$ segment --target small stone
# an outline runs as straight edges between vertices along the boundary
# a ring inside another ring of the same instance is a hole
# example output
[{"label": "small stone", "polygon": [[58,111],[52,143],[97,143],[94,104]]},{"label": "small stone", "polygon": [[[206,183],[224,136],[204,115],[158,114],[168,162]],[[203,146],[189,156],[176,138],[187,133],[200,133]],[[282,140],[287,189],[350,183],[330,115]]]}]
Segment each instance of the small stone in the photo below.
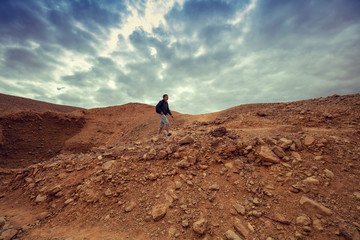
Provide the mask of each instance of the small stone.
[{"label": "small stone", "polygon": [[313,222],[313,226],[315,230],[322,231],[325,229],[323,228],[321,220],[317,219],[316,218]]},{"label": "small stone", "polygon": [[41,194],[37,195],[36,199],[35,200],[36,203],[38,203],[42,202],[46,200],[46,196],[40,195]]},{"label": "small stone", "polygon": [[221,128],[217,128],[211,132],[211,135],[215,137],[221,137],[225,135],[226,135],[227,130],[226,129],[225,127],[219,127]]},{"label": "small stone", "polygon": [[304,139],[304,143],[307,147],[308,146],[312,145],[315,141],[315,138],[310,136],[308,136]]},{"label": "small stone", "polygon": [[273,163],[279,163],[280,161],[280,159],[273,153],[269,147],[265,146],[261,146],[259,154],[259,156],[263,161]]},{"label": "small stone", "polygon": [[206,219],[203,218],[199,220],[195,222],[194,221],[193,228],[194,232],[199,233],[197,234],[203,235],[205,232],[207,228],[207,223]]},{"label": "small stone", "polygon": [[154,206],[152,209],[152,216],[154,221],[158,221],[163,218],[166,215],[167,211],[167,207],[168,209],[167,205],[163,204],[161,204]]},{"label": "small stone", "polygon": [[126,204],[125,205],[124,210],[125,212],[129,212],[133,210],[136,206],[136,202],[132,200]]},{"label": "small stone", "polygon": [[333,178],[335,176],[333,172],[327,169],[325,169],[324,172],[326,177],[331,178]]},{"label": "small stone", "polygon": [[179,190],[181,188],[182,184],[180,181],[175,181],[175,186],[176,190]]},{"label": "small stone", "polygon": [[286,154],[285,153],[282,148],[281,148],[278,146],[274,146],[272,150],[279,158],[281,158],[285,157]]},{"label": "small stone", "polygon": [[189,221],[186,219],[182,221],[182,226],[185,228],[189,226]]},{"label": "small stone", "polygon": [[108,161],[103,164],[102,167],[103,170],[109,170],[115,162],[115,160],[110,160],[112,161]]},{"label": "small stone", "polygon": [[160,152],[159,150],[158,157],[159,159],[163,159],[167,156],[167,152],[163,150],[161,150]]},{"label": "small stone", "polygon": [[320,181],[319,183],[319,180],[314,177],[309,177],[303,180],[303,182],[307,184],[310,184],[319,185]]},{"label": "small stone", "polygon": [[315,156],[315,158],[313,158],[317,161],[320,161],[324,159],[324,157],[322,156]]},{"label": "small stone", "polygon": [[262,216],[262,212],[256,210],[252,210],[254,211],[251,211],[251,215],[252,215],[258,218]]},{"label": "small stone", "polygon": [[311,221],[310,217],[309,217],[305,215],[302,215],[296,218],[296,224],[302,226],[307,226],[311,225]]},{"label": "small stone", "polygon": [[216,191],[220,189],[218,188],[220,188],[218,184],[214,184],[210,186],[209,185],[209,190],[211,190]]},{"label": "small stone", "polygon": [[67,205],[73,202],[75,200],[72,198],[67,199],[64,203],[66,205]]},{"label": "small stone", "polygon": [[300,162],[301,160],[302,162],[302,159],[299,153],[297,152],[292,152],[291,154],[292,156],[295,160]]},{"label": "small stone", "polygon": [[181,145],[182,145],[194,143],[194,138],[190,136],[187,136],[183,138],[179,141],[180,146]]},{"label": "small stone", "polygon": [[0,217],[0,229],[5,225],[6,221],[4,217]]},{"label": "small stone", "polygon": [[244,215],[245,215],[245,207],[239,204],[234,204],[233,206],[234,208],[239,214]]},{"label": "small stone", "polygon": [[332,215],[332,211],[321,204],[315,201],[304,196],[302,196],[300,200],[300,205],[301,205],[305,208],[310,212],[313,212],[314,210],[319,213],[323,215],[329,216]]},{"label": "small stone", "polygon": [[190,163],[186,160],[184,159],[180,161],[175,164],[177,167],[182,168],[186,168],[190,166]]},{"label": "small stone", "polygon": [[225,236],[227,240],[241,240],[243,239],[239,237],[236,233],[231,230],[227,230],[229,231],[226,231]]},{"label": "small stone", "polygon": [[105,196],[110,197],[112,196],[112,191],[108,188],[105,192]]},{"label": "small stone", "polygon": [[100,154],[97,158],[98,160],[102,160],[103,158]]},{"label": "small stone", "polygon": [[356,199],[359,200],[360,200],[360,192],[355,192],[353,193]]},{"label": "small stone", "polygon": [[236,218],[235,221],[234,226],[235,230],[241,234],[241,235],[247,239],[248,239],[249,235],[249,231],[247,227],[242,224],[240,220]]},{"label": "small stone", "polygon": [[281,138],[280,141],[281,141],[287,145],[290,146],[293,142],[294,141],[285,138]]}]

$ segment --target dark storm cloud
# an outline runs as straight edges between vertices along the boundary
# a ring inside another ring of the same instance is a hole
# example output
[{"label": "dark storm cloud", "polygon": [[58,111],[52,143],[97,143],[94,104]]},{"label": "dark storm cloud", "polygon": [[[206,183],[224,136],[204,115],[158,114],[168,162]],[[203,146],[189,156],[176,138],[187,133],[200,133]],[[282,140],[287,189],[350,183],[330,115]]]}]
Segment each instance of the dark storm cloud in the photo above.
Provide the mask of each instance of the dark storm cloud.
[{"label": "dark storm cloud", "polygon": [[[27,96],[59,103],[91,108],[135,102],[155,104],[165,92],[169,94],[171,108],[179,112],[196,114],[217,111],[244,103],[289,101],[338,94],[347,94],[359,92],[360,30],[360,2],[353,0],[286,1],[282,0],[235,1],[215,0],[187,0],[182,4],[176,3],[164,12],[164,2],[148,1],[64,1],[36,1],[4,0],[0,6],[0,90],[14,94],[28,92]],[[160,11],[164,18],[157,22],[158,16],[149,16],[150,12],[156,15]],[[46,92],[50,87],[54,89],[55,95]],[[111,29],[118,28],[117,36]]]}]

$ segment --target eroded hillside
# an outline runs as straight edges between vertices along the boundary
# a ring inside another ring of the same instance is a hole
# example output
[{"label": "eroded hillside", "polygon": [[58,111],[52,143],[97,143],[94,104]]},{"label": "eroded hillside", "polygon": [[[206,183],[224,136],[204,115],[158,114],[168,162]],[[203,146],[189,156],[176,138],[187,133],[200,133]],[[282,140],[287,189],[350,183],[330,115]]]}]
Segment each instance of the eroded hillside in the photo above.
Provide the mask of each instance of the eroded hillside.
[{"label": "eroded hillside", "polygon": [[2,234],[17,239],[268,239],[359,239],[360,217],[360,94],[344,96],[338,96],[288,103],[243,105],[217,113],[193,116],[176,113],[174,119],[170,119],[173,127],[173,136],[156,136],[158,120],[153,107],[139,104],[131,104],[110,108],[86,110],[80,114],[84,122],[79,132],[67,138],[60,153],[40,163],[17,169],[7,167],[1,169],[0,208],[1,215],[0,222]]}]

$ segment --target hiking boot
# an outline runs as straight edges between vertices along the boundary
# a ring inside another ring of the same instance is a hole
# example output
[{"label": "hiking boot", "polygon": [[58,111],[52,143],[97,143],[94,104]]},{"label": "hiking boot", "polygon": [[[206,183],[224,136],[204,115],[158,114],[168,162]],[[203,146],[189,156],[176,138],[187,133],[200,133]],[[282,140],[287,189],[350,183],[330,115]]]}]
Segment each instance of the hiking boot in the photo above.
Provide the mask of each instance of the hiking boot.
[{"label": "hiking boot", "polygon": [[167,136],[171,136],[173,134],[169,133],[168,132]]}]

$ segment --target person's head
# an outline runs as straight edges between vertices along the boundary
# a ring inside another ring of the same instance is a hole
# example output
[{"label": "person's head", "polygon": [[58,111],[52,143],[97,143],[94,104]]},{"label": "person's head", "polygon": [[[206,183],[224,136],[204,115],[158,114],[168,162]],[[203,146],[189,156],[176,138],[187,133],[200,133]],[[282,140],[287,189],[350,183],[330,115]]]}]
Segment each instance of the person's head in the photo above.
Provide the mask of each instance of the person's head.
[{"label": "person's head", "polygon": [[164,93],[163,98],[166,102],[168,100],[168,96],[169,95],[165,94]]}]

